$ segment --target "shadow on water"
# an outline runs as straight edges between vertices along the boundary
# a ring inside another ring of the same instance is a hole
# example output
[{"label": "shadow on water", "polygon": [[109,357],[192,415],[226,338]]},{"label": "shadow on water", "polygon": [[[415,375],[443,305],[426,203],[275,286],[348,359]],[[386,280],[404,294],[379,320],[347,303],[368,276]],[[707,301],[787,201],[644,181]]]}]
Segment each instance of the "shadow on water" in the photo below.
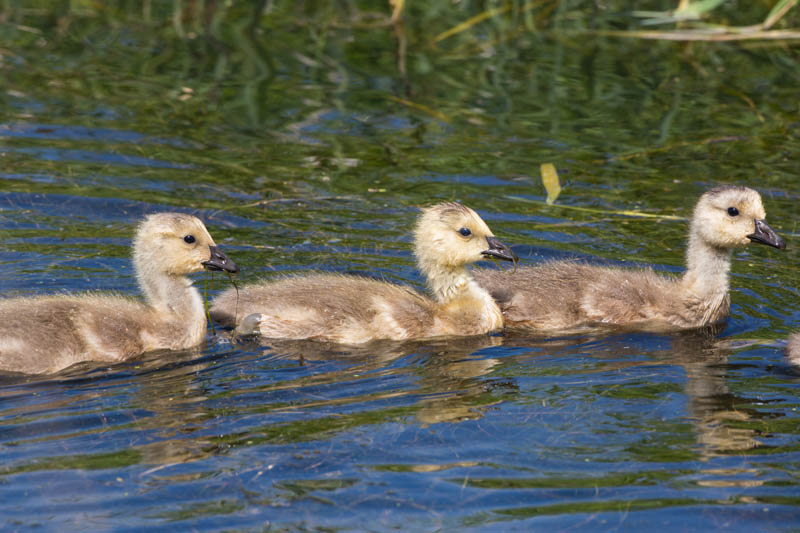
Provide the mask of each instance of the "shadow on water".
[{"label": "shadow on water", "polygon": [[[796,269],[798,114],[797,41],[674,42],[611,38],[605,32],[647,28],[621,3],[510,2],[487,11],[466,2],[407,3],[393,20],[388,6],[359,2],[190,2],[22,3],[11,0],[0,6],[0,162],[0,292],[5,296],[100,290],[139,294],[128,256],[132,231],[143,214],[172,210],[197,214],[242,270],[241,282],[314,270],[360,274],[423,288],[409,246],[417,206],[454,199],[473,207],[527,263],[565,257],[618,266],[650,265],[668,275],[682,270],[687,217],[701,191],[721,183],[746,183],[763,193],[769,221],[790,243],[785,254],[749,247],[733,255],[731,318],[721,331],[670,334],[598,329],[536,336],[522,334],[352,346],[307,342],[231,339],[223,329],[194,350],[152,353],[113,367],[87,362],[51,376],[0,375],[0,529],[140,529],[147,527],[207,530],[300,529],[644,529],[785,530],[796,525],[800,500],[798,429],[800,374],[783,356],[786,335],[800,327]],[[702,20],[746,27],[770,14],[764,4],[722,3]],[[538,166],[554,163],[563,189],[553,206],[546,203]],[[792,6],[773,28],[790,31],[796,15]]]}]

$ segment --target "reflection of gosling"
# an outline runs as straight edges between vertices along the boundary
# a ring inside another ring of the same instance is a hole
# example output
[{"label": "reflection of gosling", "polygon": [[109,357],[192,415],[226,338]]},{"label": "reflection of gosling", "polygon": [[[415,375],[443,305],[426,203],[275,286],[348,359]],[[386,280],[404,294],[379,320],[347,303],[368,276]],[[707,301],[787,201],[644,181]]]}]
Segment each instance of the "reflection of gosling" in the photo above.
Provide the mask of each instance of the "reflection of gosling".
[{"label": "reflection of gosling", "polygon": [[664,330],[701,327],[720,321],[729,314],[729,275],[732,249],[754,242],[782,249],[786,243],[767,225],[760,195],[752,189],[738,186],[724,186],[709,190],[698,200],[691,223],[687,255],[687,271],[679,278],[661,276],[650,270],[634,270],[592,266],[569,261],[552,261],[538,266],[521,268],[515,272],[486,270],[474,272],[475,280],[493,295],[500,305],[507,326],[542,330],[567,328],[594,323],[635,326]]},{"label": "reflection of gosling", "polygon": [[225,325],[237,327],[238,334],[258,334],[270,338],[313,339],[355,344],[377,339],[405,340],[452,335],[477,335],[502,328],[502,316],[491,296],[474,282],[465,266],[486,256],[515,261],[513,252],[493,236],[486,224],[473,210],[456,203],[444,203],[422,210],[415,232],[415,252],[420,270],[427,278],[434,300],[422,295],[407,287],[370,279],[332,274],[314,274],[258,283],[241,289],[238,298],[234,290],[227,290],[215,300],[211,312],[212,318]]},{"label": "reflection of gosling", "polygon": [[185,275],[205,268],[237,272],[237,266],[218,249],[202,222],[195,217],[176,213],[151,214],[140,224],[133,243],[133,261],[139,284],[145,296],[145,303],[117,295],[96,294],[43,296],[0,300],[0,370],[34,373],[54,372],[81,361],[122,361],[148,351],[160,349],[184,349],[199,344],[205,336],[207,326],[202,298]]}]

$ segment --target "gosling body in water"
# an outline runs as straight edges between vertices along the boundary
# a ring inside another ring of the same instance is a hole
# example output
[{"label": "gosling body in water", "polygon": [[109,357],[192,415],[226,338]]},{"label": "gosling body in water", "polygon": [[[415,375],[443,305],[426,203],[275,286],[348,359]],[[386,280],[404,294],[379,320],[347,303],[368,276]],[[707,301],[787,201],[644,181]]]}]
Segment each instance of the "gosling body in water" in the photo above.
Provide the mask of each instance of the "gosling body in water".
[{"label": "gosling body in water", "polygon": [[194,216],[175,213],[162,213],[148,216],[139,226],[133,244],[133,262],[138,282],[145,297],[144,302],[119,295],[95,293],[0,299],[0,370],[28,373],[47,373],[57,371],[82,361],[119,362],[156,349],[185,349],[199,344],[205,336],[207,325],[202,298],[185,275],[204,269],[238,272],[236,265],[219,250],[202,222]]},{"label": "gosling body in water", "polygon": [[789,337],[786,349],[786,353],[791,363],[796,365],[800,365],[800,333],[795,333]]},{"label": "gosling body in water", "polygon": [[465,265],[490,257],[513,261],[517,258],[510,249],[494,237],[487,225],[472,209],[457,203],[444,203],[422,210],[414,232],[415,253],[420,271],[425,274],[433,299],[407,287],[361,277],[319,273],[266,281],[243,287],[238,296],[234,290],[227,290],[215,300],[211,312],[212,319],[228,326],[235,326],[238,334],[257,334],[272,338],[324,340],[347,344],[357,344],[379,339],[403,340],[447,336],[477,335],[502,329],[502,318],[499,308],[489,294],[474,282]]},{"label": "gosling body in water", "polygon": [[615,325],[662,331],[703,327],[719,322],[729,314],[729,277],[732,250],[753,242],[784,249],[786,242],[767,225],[761,196],[753,189],[737,186],[724,186],[712,189],[703,194],[696,204],[691,222],[686,256],[687,270],[681,277],[671,277],[657,274],[650,269],[637,270],[594,266],[571,261],[553,261],[511,272],[484,270],[474,272],[475,280],[493,295],[502,309],[506,326],[510,328],[541,330],[569,329],[587,325]]}]

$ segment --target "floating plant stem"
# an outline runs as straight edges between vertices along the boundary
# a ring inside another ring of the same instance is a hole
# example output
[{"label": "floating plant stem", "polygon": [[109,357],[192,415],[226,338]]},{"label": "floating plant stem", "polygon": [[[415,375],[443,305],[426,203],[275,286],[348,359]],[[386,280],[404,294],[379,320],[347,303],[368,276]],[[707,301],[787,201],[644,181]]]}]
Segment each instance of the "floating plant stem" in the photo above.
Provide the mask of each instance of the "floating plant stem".
[{"label": "floating plant stem", "polygon": [[238,311],[239,293],[238,287],[234,280],[233,276],[230,272],[226,272],[228,276],[230,281],[234,288],[236,293],[236,302],[234,310],[234,324],[238,323],[237,322]]},{"label": "floating plant stem", "polygon": [[[212,335],[216,335],[215,328],[212,320],[210,316],[210,312],[208,302],[208,294],[209,274],[213,279],[213,272],[210,272],[207,268],[204,288],[204,307],[207,319],[212,331]],[[238,296],[238,290],[237,293]]]}]

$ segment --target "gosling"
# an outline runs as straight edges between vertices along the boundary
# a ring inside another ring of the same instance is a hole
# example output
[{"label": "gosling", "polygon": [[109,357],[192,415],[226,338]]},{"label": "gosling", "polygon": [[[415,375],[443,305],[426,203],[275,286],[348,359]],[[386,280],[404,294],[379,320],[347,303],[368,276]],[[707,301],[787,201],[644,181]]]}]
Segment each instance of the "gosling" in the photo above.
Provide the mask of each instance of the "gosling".
[{"label": "gosling", "polygon": [[570,261],[553,261],[511,272],[484,270],[474,272],[475,280],[492,294],[500,306],[508,328],[543,330],[555,330],[597,325],[612,325],[659,331],[697,328],[721,322],[729,313],[729,276],[732,249],[754,242],[784,250],[786,242],[765,222],[765,214],[760,195],[752,189],[739,186],[722,186],[710,190],[702,195],[696,205],[690,226],[688,246],[686,254],[687,270],[680,278],[657,275],[651,269],[637,270],[593,266]]},{"label": "gosling", "polygon": [[786,349],[786,353],[791,363],[796,365],[800,365],[800,333],[795,333],[790,336],[788,340]]},{"label": "gosling", "polygon": [[145,296],[145,302],[114,294],[95,293],[0,299],[0,370],[27,373],[52,373],[83,361],[120,362],[149,351],[163,349],[180,350],[200,344],[205,335],[207,325],[202,298],[185,275],[205,269],[236,273],[239,269],[216,245],[203,223],[194,216],[175,213],[162,213],[148,216],[139,226],[133,242],[133,262],[138,283]]},{"label": "gosling", "polygon": [[308,339],[346,344],[359,344],[379,339],[406,340],[446,336],[471,336],[502,329],[502,314],[490,294],[476,284],[465,266],[484,258],[517,261],[516,255],[493,235],[488,226],[472,209],[457,203],[443,203],[422,210],[415,229],[414,246],[419,269],[425,276],[433,298],[396,284],[354,276],[321,273],[283,278],[275,281],[265,281],[242,288],[238,296],[234,290],[228,290],[216,298],[210,311],[212,319],[230,327],[236,326],[235,335],[257,334],[268,338]]}]

